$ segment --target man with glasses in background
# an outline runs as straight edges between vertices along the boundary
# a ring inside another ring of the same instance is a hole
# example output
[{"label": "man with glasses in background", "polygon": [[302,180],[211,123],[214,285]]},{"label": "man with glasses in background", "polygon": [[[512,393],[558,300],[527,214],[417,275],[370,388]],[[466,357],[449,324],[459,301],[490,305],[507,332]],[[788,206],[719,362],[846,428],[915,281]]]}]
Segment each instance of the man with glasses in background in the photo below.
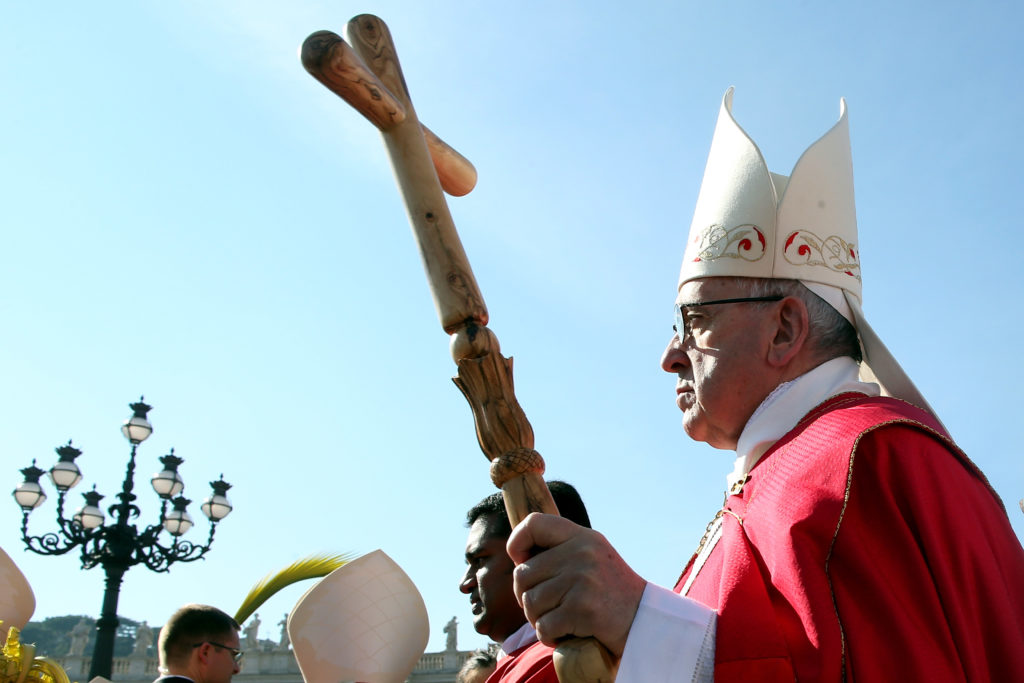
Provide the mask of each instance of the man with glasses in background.
[{"label": "man with glasses in background", "polygon": [[161,629],[158,643],[160,676],[154,683],[228,683],[235,674],[239,673],[243,652],[240,648],[239,625],[234,618],[212,606],[197,604],[189,604],[178,609]]}]

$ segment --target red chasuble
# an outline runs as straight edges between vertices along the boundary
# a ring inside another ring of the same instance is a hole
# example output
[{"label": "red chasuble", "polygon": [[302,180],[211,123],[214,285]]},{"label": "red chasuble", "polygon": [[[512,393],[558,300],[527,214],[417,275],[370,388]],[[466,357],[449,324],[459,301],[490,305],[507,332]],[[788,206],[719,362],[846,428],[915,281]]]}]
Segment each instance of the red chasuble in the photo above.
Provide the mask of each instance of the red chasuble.
[{"label": "red chasuble", "polygon": [[[817,407],[763,456],[738,495],[728,496],[722,512],[723,534],[686,595],[717,610],[715,681],[984,681],[1024,679],[1024,553],[998,497],[981,474],[929,414],[895,399],[843,394]],[[675,589],[680,591],[694,566],[692,558]]]},{"label": "red chasuble", "polygon": [[534,642],[515,651],[499,661],[496,669],[487,680],[487,683],[558,683],[552,660],[553,649],[539,642]]}]

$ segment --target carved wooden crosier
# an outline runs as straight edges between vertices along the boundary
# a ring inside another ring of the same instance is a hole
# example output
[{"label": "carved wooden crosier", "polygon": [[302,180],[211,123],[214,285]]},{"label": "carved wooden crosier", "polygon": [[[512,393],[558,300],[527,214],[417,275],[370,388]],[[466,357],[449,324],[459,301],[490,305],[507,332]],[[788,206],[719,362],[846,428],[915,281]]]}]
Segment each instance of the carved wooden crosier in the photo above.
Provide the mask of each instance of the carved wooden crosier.
[{"label": "carved wooden crosier", "polygon": [[[358,110],[381,131],[404,200],[443,329],[451,336],[450,351],[459,369],[454,381],[472,407],[478,440],[491,465],[491,480],[502,490],[511,524],[516,525],[532,511],[558,514],[555,504],[543,478],[544,460],[534,448],[534,431],[514,395],[512,360],[502,356],[497,338],[487,327],[488,314],[443,195],[442,187],[454,196],[471,191],[477,177],[471,164],[418,122],[389,31],[383,21],[371,14],[354,17],[346,27],[351,46],[329,31],[313,32],[301,47],[302,64],[316,78]],[[561,683],[613,682],[615,666],[608,651],[592,638],[566,640],[556,651],[555,664]]]}]

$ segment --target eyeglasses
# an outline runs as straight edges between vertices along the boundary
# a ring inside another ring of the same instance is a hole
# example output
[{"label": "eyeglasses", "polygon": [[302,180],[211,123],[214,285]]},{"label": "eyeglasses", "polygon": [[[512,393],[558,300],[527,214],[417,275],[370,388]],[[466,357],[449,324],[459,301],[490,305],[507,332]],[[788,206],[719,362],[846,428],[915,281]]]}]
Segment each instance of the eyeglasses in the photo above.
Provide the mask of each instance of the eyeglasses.
[{"label": "eyeglasses", "polygon": [[783,295],[773,295],[775,296],[734,298],[699,302],[695,302],[679,304],[675,305],[675,324],[673,328],[681,344],[685,344],[691,335],[691,331],[690,326],[685,314],[687,308],[739,303],[762,302],[775,302],[780,301],[786,297]]},{"label": "eyeglasses", "polygon": [[236,664],[240,664],[245,654],[245,652],[239,649],[228,646],[212,641],[204,641],[199,643],[193,644],[193,648],[199,647],[205,643],[230,652],[232,658]]}]

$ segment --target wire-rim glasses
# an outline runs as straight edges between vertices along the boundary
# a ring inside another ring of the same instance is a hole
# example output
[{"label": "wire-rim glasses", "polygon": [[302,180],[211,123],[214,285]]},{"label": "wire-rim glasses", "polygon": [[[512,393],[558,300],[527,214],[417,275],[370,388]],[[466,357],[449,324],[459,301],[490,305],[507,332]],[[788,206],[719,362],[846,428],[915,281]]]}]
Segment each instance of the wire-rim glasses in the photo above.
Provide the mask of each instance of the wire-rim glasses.
[{"label": "wire-rim glasses", "polygon": [[775,295],[771,296],[734,298],[697,302],[684,303],[675,305],[675,324],[673,328],[680,343],[684,345],[691,335],[690,327],[685,315],[686,308],[727,304],[761,302],[775,302],[783,300],[785,295]]},{"label": "wire-rim glasses", "polygon": [[236,664],[240,664],[245,654],[243,650],[212,641],[201,641],[203,642],[196,643],[191,646],[194,648],[199,647],[205,643],[221,649],[227,650]]}]

